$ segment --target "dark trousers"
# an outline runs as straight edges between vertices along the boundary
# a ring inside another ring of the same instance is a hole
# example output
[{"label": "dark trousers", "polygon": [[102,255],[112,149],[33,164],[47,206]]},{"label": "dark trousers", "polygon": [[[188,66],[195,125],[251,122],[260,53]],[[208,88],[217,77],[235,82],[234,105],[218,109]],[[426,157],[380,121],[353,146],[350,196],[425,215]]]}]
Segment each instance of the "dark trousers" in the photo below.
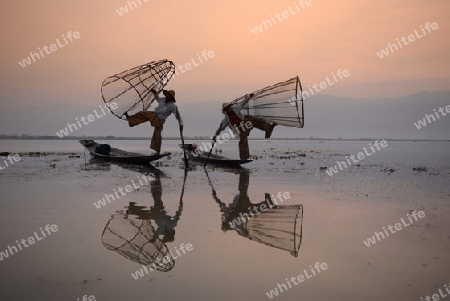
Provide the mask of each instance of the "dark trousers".
[{"label": "dark trousers", "polygon": [[250,132],[253,128],[257,128],[261,130],[266,132],[270,131],[270,124],[261,118],[256,117],[248,115],[246,115],[243,120],[244,124],[251,121],[251,126],[246,128],[245,124],[238,128],[240,136],[239,145],[240,160],[245,160],[250,157],[248,141],[248,137]]},{"label": "dark trousers", "polygon": [[159,153],[161,148],[162,142],[162,135],[161,135],[163,128],[163,124],[165,123],[165,119],[161,119],[154,111],[142,111],[128,117],[128,121],[130,128],[137,125],[148,121],[154,128],[154,130],[151,141],[150,148],[158,152]]}]

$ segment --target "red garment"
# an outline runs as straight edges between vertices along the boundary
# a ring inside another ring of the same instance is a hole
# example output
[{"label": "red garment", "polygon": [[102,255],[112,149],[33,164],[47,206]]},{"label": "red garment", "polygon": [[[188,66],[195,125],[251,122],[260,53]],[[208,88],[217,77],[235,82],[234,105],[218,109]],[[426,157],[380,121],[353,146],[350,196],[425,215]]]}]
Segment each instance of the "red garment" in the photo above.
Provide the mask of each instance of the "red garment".
[{"label": "red garment", "polygon": [[239,117],[233,110],[232,112],[228,114],[228,117],[231,124],[235,126],[239,126],[242,120]]}]

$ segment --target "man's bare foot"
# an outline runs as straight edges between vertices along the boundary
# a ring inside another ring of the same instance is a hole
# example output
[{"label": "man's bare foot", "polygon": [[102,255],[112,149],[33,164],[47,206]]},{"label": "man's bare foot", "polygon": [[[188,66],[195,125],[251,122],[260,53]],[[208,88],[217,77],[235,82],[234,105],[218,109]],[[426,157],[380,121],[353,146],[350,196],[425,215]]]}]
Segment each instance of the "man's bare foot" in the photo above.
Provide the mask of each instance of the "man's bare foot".
[{"label": "man's bare foot", "polygon": [[266,130],[265,139],[269,139],[270,138],[274,128],[274,127],[278,124],[274,123],[270,125],[270,128],[267,132]]}]

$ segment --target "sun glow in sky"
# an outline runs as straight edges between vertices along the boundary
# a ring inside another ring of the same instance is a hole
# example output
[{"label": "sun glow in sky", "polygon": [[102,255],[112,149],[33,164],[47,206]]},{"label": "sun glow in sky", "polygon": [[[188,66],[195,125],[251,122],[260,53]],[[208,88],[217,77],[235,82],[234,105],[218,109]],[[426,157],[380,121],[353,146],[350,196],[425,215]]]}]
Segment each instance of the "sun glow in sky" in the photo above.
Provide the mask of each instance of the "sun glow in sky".
[{"label": "sun glow in sky", "polygon": [[[0,96],[2,107],[9,107],[58,103],[75,103],[88,104],[101,102],[100,85],[104,78],[124,70],[147,62],[167,58],[183,66],[205,50],[214,52],[214,57],[173,79],[169,85],[185,103],[230,100],[265,86],[300,75],[304,86],[319,83],[339,69],[349,69],[351,76],[321,93],[349,97],[398,97],[424,90],[448,90],[450,79],[449,0],[426,1],[410,0],[384,1],[310,0],[309,5],[301,5],[300,0],[266,1],[154,1],[136,0],[132,10],[125,0],[99,1],[46,1],[10,1],[2,6],[0,34],[2,41]],[[424,27],[427,22],[438,24],[438,28],[383,58],[376,54],[388,46]],[[69,31],[78,32],[80,37],[24,67],[18,63],[40,48],[52,45],[58,38],[61,43]],[[128,5],[128,12],[121,15],[116,11]],[[254,35],[256,25],[264,30]]]}]

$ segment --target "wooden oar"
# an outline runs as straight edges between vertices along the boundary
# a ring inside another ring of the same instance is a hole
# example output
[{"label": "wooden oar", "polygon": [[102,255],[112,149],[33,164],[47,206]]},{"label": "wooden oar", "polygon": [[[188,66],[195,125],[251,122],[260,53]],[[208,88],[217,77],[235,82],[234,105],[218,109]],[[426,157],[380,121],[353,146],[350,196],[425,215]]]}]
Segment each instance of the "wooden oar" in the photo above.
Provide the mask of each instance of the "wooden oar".
[{"label": "wooden oar", "polygon": [[180,124],[179,130],[180,128],[180,134],[182,145],[184,157],[185,169],[188,169],[189,167],[188,160],[186,154],[185,146],[184,141],[184,137],[183,137],[181,125]]},{"label": "wooden oar", "polygon": [[[216,142],[215,140],[217,139],[213,139],[213,143],[211,148],[208,154],[207,159],[205,162],[204,167],[206,167],[206,166],[209,161],[210,156]],[[221,124],[221,122],[219,125],[219,129]],[[215,135],[214,138],[216,137]]]},{"label": "wooden oar", "polygon": [[205,162],[204,166],[205,168],[207,164],[208,164],[210,156],[214,147],[216,141],[214,139],[212,145],[212,146],[208,154],[207,159]]}]

